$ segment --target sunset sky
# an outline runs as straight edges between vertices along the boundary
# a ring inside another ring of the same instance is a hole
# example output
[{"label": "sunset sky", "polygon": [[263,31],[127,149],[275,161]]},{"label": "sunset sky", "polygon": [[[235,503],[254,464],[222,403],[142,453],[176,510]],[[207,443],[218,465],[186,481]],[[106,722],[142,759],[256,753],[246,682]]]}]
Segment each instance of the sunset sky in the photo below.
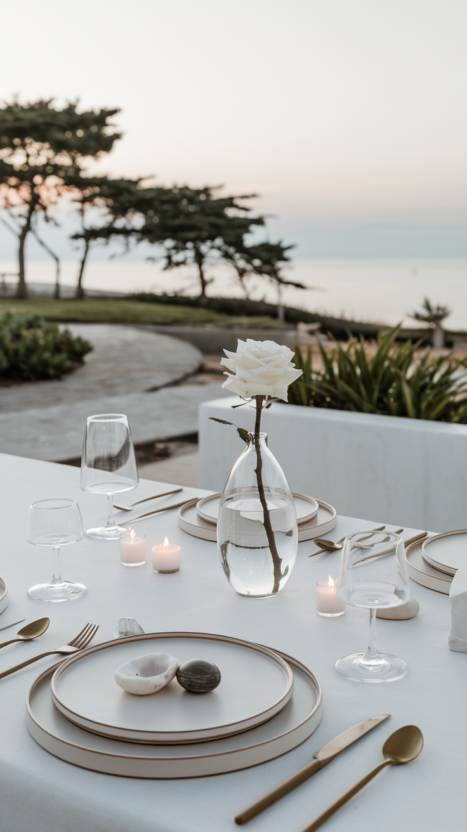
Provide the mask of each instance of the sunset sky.
[{"label": "sunset sky", "polygon": [[[467,257],[467,108],[465,104],[467,8],[465,0],[245,0],[132,0],[82,0],[80,4],[26,0],[3,7],[0,59],[1,97],[79,99],[84,107],[118,106],[123,110],[116,120],[125,137],[99,168],[115,175],[157,174],[158,183],[223,184],[230,193],[260,193],[257,209],[278,216],[269,223],[271,236],[299,243],[298,257],[404,256],[418,246],[421,256]],[[0,233],[3,256],[9,256],[10,241]]]}]

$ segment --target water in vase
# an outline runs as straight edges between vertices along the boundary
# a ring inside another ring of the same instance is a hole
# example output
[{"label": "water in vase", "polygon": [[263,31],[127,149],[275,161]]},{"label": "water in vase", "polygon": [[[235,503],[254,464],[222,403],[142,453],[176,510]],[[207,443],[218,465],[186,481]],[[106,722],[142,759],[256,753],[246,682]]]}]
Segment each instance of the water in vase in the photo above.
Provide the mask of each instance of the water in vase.
[{"label": "water in vase", "polygon": [[232,586],[239,594],[255,598],[264,598],[277,593],[288,580],[295,562],[297,550],[297,524],[294,503],[283,493],[275,493],[268,490],[267,497],[267,507],[273,539],[273,546],[265,524],[265,513],[257,489],[252,488],[237,494],[225,495],[219,509],[218,524],[218,548],[225,573]]}]

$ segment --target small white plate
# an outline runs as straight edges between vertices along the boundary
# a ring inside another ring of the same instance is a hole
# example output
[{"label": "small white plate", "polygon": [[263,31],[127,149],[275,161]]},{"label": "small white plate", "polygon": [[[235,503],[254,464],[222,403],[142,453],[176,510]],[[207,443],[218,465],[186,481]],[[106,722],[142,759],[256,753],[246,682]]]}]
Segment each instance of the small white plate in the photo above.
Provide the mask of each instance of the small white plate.
[{"label": "small white plate", "polygon": [[449,596],[452,581],[452,577],[440,572],[425,561],[423,556],[422,541],[417,541],[407,547],[406,556],[410,578],[420,585]]},{"label": "small white plate", "polygon": [[[197,499],[187,503],[178,510],[178,526],[187,533],[204,540],[217,542],[217,526],[202,519],[197,512]],[[337,513],[335,508],[323,501],[317,500],[319,507],[318,514],[313,519],[306,523],[302,523],[298,528],[298,541],[302,542],[325,535],[334,529],[337,524]]]},{"label": "small white plate", "polygon": [[0,578],[0,614],[4,612],[7,608],[9,603],[8,588],[6,583],[4,579]]},{"label": "small white plate", "polygon": [[[297,518],[298,525],[311,521],[318,513],[319,507],[318,501],[310,497],[297,494],[293,494]],[[217,493],[206,497],[198,501],[197,506],[198,515],[204,520],[212,524],[217,524],[219,511],[221,494]]]},{"label": "small white plate", "polygon": [[[275,716],[289,702],[293,692],[293,674],[288,664],[274,652],[255,644],[231,637],[211,634],[176,632],[139,635],[94,646],[62,663],[53,676],[51,687],[54,704],[66,718],[89,731],[108,737],[140,743],[165,744],[189,743],[216,739],[243,732]],[[152,652],[168,652],[182,663],[195,658],[214,662],[221,671],[221,684],[208,695],[193,695],[184,690],[175,679],[153,696],[133,696],[119,688],[114,679],[115,669],[130,660]]]},{"label": "small white plate", "polygon": [[423,557],[426,562],[436,569],[450,576],[454,576],[460,567],[467,565],[467,530],[457,530],[436,535],[424,541],[422,545]]}]

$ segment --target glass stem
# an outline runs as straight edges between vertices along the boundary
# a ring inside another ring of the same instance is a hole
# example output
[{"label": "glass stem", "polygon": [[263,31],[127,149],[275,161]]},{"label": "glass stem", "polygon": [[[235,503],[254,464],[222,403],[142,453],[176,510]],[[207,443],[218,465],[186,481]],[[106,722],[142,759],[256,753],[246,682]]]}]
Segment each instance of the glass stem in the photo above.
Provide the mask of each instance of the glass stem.
[{"label": "glass stem", "polygon": [[371,607],[370,611],[369,634],[369,644],[365,658],[370,659],[376,658],[379,654],[377,649],[376,636],[376,609]]},{"label": "glass stem", "polygon": [[113,498],[113,494],[107,494],[108,504],[108,513],[106,527],[113,527],[115,524],[114,513]]},{"label": "glass stem", "polygon": [[53,585],[64,583],[61,576],[60,559],[60,547],[53,547],[53,575],[50,583]]}]

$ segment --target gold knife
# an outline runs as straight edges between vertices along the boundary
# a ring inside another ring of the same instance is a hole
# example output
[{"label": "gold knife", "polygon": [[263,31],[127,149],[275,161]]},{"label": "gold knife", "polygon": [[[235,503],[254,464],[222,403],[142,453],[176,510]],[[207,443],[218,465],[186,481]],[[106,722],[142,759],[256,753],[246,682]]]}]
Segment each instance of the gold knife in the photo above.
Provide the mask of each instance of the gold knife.
[{"label": "gold knife", "polygon": [[148,518],[160,513],[173,509],[178,508],[194,500],[198,500],[198,497],[190,497],[183,501],[178,503],[156,509],[145,514],[140,515],[136,517],[125,519],[125,523],[128,525],[137,521]]},{"label": "gold knife", "polygon": [[348,729],[339,735],[314,754],[314,760],[308,764],[281,784],[276,787],[235,817],[235,823],[241,825],[249,821],[306,780],[329,763],[344,750],[388,718],[391,714],[384,714],[366,720]]}]

